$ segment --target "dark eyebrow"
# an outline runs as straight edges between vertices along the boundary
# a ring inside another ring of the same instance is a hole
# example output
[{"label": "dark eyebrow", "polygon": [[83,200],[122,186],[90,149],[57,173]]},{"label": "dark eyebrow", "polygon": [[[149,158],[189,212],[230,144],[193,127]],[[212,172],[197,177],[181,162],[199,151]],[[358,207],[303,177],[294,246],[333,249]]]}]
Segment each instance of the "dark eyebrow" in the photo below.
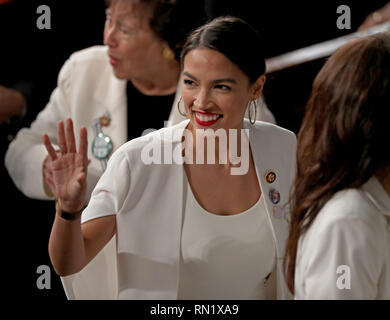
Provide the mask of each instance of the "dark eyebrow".
[{"label": "dark eyebrow", "polygon": [[[216,84],[228,82],[229,83],[237,84],[237,81],[233,79],[229,78],[224,78],[220,79],[216,79],[211,82]],[[196,81],[198,81],[198,79],[194,76],[187,72],[183,72],[183,76],[184,75]]]},{"label": "dark eyebrow", "polygon": [[184,75],[196,81],[198,80],[196,77],[187,72],[183,72],[183,76]]},{"label": "dark eyebrow", "polygon": [[228,82],[229,83],[237,84],[237,81],[233,79],[229,78],[221,78],[223,79],[218,79],[211,81],[216,84]]}]

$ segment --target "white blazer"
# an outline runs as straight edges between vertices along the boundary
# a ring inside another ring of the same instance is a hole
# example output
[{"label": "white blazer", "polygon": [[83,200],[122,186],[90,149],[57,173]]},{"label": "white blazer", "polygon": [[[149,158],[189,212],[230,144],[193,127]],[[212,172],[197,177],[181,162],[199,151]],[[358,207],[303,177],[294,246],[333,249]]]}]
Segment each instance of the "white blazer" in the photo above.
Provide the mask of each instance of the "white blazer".
[{"label": "white blazer", "polygon": [[304,236],[300,239],[297,254],[295,277],[295,299],[390,299],[390,197],[376,178],[372,177],[360,189],[349,189],[338,192],[326,204],[318,214],[312,225]]},{"label": "white blazer", "polygon": [[[117,227],[117,234],[101,252],[79,273],[62,278],[67,297],[73,299],[177,299],[178,290],[180,254],[180,245],[183,209],[183,185],[184,179],[182,165],[146,165],[140,157],[146,145],[155,145],[161,140],[173,150],[180,146],[182,133],[189,120],[130,141],[117,150],[110,160],[108,167],[95,188],[88,206],[82,214],[82,223],[92,219],[116,213]],[[259,183],[265,198],[266,208],[276,248],[276,266],[277,298],[282,299],[290,298],[284,279],[282,265],[288,229],[288,210],[285,206],[288,200],[290,188],[295,176],[296,139],[294,133],[274,125],[259,121],[253,126],[245,119],[243,127],[249,129],[249,139]],[[280,192],[280,202],[276,205],[272,203],[269,194],[272,188]],[[270,170],[276,174],[276,179],[273,183],[266,182],[266,175]],[[167,142],[164,137],[171,136],[173,132],[179,133],[174,136],[173,141]]]},{"label": "white blazer", "polygon": [[[96,134],[92,126],[95,119],[103,116],[105,112],[109,111],[112,119],[110,125],[103,128],[103,132],[112,138],[114,151],[120,146],[127,141],[127,103],[126,90],[126,81],[117,79],[114,74],[107,55],[107,46],[94,46],[75,53],[66,61],[59,74],[57,86],[53,92],[49,102],[29,128],[25,128],[19,131],[16,137],[9,146],[5,159],[5,165],[15,185],[28,197],[45,200],[50,199],[44,192],[42,170],[42,165],[47,153],[42,141],[42,134],[47,133],[53,143],[57,143],[57,125],[58,121],[71,117],[74,125],[76,141],[78,141],[80,128],[84,126],[88,128],[88,138],[89,142],[88,155],[91,162],[88,168],[87,182],[88,182],[87,198],[89,198],[92,191],[103,172],[100,162],[92,155],[91,144]],[[178,113],[177,103],[181,95],[181,80],[179,85],[169,119],[162,119],[162,126],[164,120],[169,120],[169,125],[178,123],[185,119]],[[259,109],[256,119],[275,123],[275,119],[265,104],[260,99],[257,102]]]}]

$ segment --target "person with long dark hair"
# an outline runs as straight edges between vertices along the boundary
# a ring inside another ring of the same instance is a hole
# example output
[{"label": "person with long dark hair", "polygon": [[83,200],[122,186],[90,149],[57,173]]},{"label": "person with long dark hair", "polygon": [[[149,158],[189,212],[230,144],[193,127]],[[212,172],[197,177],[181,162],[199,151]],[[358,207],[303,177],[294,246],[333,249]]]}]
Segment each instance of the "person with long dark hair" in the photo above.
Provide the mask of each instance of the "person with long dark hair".
[{"label": "person with long dark hair", "polygon": [[390,299],[390,128],[388,123],[390,116],[390,33],[355,40],[340,48],[325,64],[315,79],[303,123],[298,136],[297,159],[297,175],[291,198],[291,227],[286,250],[285,270],[287,282],[296,299]]}]

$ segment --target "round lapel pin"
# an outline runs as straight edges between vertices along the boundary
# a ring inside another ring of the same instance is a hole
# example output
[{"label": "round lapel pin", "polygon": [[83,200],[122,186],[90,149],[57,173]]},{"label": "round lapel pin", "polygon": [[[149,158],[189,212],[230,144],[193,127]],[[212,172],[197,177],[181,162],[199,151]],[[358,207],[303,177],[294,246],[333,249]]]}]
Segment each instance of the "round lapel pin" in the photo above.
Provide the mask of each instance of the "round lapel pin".
[{"label": "round lapel pin", "polygon": [[265,178],[266,182],[271,184],[272,183],[276,180],[276,175],[274,171],[268,170],[265,174]]},{"label": "round lapel pin", "polygon": [[92,152],[95,158],[100,159],[107,159],[110,154],[113,148],[112,142],[110,137],[100,132],[98,134],[93,141],[92,146]]},{"label": "round lapel pin", "polygon": [[271,189],[269,192],[269,198],[273,204],[278,204],[280,201],[280,193],[275,189]]},{"label": "round lapel pin", "polygon": [[104,115],[99,118],[101,126],[109,126],[111,121],[111,117],[109,112],[107,111]]}]

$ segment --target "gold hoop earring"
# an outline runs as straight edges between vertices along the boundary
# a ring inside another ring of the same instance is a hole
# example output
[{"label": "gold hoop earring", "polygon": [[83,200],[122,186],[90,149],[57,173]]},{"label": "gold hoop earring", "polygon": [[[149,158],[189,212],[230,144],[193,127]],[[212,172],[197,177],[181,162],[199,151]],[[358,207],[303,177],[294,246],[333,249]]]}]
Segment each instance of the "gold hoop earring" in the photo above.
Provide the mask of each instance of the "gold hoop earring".
[{"label": "gold hoop earring", "polygon": [[164,46],[163,51],[162,49],[162,54],[165,59],[173,61],[175,58],[174,52],[167,46]]},{"label": "gold hoop earring", "polygon": [[187,116],[186,112],[184,115],[181,111],[180,108],[180,104],[182,100],[182,96],[181,96],[177,104],[179,114],[183,116],[183,117],[187,117]]},{"label": "gold hoop earring", "polygon": [[[248,111],[249,120],[252,125],[256,122],[257,116],[257,105],[256,100],[253,100],[252,102],[251,100]],[[251,111],[252,103],[254,104],[255,116],[253,120],[252,119],[252,113]]]}]

